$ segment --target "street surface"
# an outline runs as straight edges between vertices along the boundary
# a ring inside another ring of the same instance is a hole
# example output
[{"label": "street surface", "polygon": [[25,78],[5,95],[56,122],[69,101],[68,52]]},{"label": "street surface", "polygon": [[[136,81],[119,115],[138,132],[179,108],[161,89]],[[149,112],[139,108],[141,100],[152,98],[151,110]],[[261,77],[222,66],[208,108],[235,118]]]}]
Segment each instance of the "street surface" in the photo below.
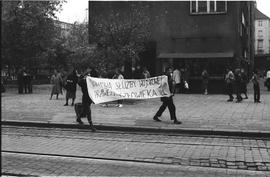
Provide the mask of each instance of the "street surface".
[{"label": "street surface", "polygon": [[195,136],[166,134],[153,134],[137,133],[115,132],[101,132],[93,133],[87,130],[73,129],[67,129],[2,126],[1,134],[2,142],[2,174],[11,175],[11,174],[36,175],[103,175],[124,176],[131,175],[142,176],[157,175],[174,176],[270,176],[270,139],[255,139],[240,137]]},{"label": "street surface", "polygon": [[[161,104],[160,99],[152,99],[136,101],[132,101],[124,100],[124,107],[120,108],[111,105],[108,107],[103,107],[100,105],[92,105],[92,114],[94,124],[101,125],[124,127],[147,127],[163,129],[184,129],[230,131],[265,131],[270,132],[270,92],[267,92],[265,87],[261,83],[261,90],[262,94],[261,99],[262,103],[254,103],[252,87],[249,84],[249,99],[245,100],[241,103],[227,102],[228,96],[224,95],[178,94],[174,96],[174,100],[176,107],[176,116],[184,123],[180,125],[174,125],[170,119],[168,110],[165,111],[161,118],[162,122],[154,122],[152,119]],[[49,101],[51,85],[35,85],[33,89],[34,94],[28,94],[18,95],[16,89],[7,89],[7,93],[2,93],[2,121],[37,122],[45,123],[72,124],[76,124],[75,119],[74,107],[70,106],[63,106],[65,103],[65,95],[60,95],[59,100],[55,100],[55,96]],[[78,86],[77,93],[77,98],[75,102],[81,102],[81,91]],[[82,120],[87,123],[86,119]]]}]

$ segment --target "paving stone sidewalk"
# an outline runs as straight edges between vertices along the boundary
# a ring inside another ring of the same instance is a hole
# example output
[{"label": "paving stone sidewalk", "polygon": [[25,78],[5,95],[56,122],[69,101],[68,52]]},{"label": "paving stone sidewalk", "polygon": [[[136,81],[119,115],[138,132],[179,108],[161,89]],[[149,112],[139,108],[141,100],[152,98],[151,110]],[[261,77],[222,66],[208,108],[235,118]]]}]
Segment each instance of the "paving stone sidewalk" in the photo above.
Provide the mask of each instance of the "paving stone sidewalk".
[{"label": "paving stone sidewalk", "polygon": [[21,176],[32,176],[30,175],[39,176],[97,176],[168,176],[175,176],[196,177],[200,176],[215,177],[229,177],[233,176],[242,177],[252,176],[257,177],[267,177],[268,173],[264,171],[255,171],[241,170],[212,168],[208,168],[189,166],[170,165],[162,164],[157,164],[126,162],[122,162],[102,160],[97,160],[81,158],[56,157],[52,156],[42,156],[18,154],[6,153],[1,154],[3,158],[2,175],[4,177],[12,176],[6,174],[17,174]]},{"label": "paving stone sidewalk", "polygon": [[[266,91],[265,87],[261,86],[262,95],[261,96],[262,103],[253,103],[253,91],[249,91],[249,99],[245,100],[241,103],[227,102],[228,96],[220,94],[220,95],[181,94],[177,94],[174,98],[178,119],[184,123],[180,125],[174,125],[170,119],[168,110],[165,111],[161,118],[162,122],[154,122],[152,118],[161,104],[160,99],[154,99],[135,101],[124,101],[124,107],[120,108],[111,105],[108,107],[103,107],[100,105],[92,105],[93,122],[97,125],[101,125],[129,127],[149,127],[163,129],[185,129],[231,131],[249,131],[270,132],[270,92]],[[16,93],[16,89],[7,89],[7,92],[1,94],[2,102],[1,108],[2,110],[2,121],[36,122],[54,124],[76,124],[75,119],[74,107],[70,106],[63,106],[65,103],[64,95],[60,95],[58,100],[53,99],[49,100],[50,91],[51,85],[39,85],[34,87],[34,94],[24,94],[20,95]],[[78,87],[76,103],[81,101],[81,91]],[[82,121],[86,122],[86,118]]]}]

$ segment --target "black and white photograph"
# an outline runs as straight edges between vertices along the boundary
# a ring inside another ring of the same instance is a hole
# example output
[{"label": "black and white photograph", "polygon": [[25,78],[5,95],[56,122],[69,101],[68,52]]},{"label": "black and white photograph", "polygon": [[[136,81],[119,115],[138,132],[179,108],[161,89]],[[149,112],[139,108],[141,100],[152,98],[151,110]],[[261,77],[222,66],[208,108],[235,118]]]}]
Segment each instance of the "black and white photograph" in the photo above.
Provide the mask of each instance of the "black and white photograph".
[{"label": "black and white photograph", "polygon": [[223,177],[270,177],[270,0],[237,1],[233,0],[191,0],[187,1],[119,0],[1,0],[1,177],[22,176],[28,177],[105,176],[123,177],[128,176]]}]

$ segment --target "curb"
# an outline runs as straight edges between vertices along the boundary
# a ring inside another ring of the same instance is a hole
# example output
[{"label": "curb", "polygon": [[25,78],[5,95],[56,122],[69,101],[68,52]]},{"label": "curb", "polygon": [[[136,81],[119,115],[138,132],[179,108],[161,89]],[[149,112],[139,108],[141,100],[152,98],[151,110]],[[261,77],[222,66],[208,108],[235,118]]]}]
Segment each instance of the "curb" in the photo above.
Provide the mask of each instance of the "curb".
[{"label": "curb", "polygon": [[[270,136],[270,131],[250,131],[224,130],[202,129],[184,129],[186,128],[172,129],[157,128],[149,127],[127,126],[109,125],[98,124],[94,126],[97,130],[110,131],[119,131],[130,132],[151,133],[157,133],[178,134],[200,135],[219,136],[231,136],[248,137],[265,138],[269,138]],[[89,129],[89,125],[87,124],[82,125],[74,124],[67,124],[39,122],[31,122],[9,121],[1,121],[1,125],[20,126],[38,127],[57,128],[61,128],[82,129]]]}]

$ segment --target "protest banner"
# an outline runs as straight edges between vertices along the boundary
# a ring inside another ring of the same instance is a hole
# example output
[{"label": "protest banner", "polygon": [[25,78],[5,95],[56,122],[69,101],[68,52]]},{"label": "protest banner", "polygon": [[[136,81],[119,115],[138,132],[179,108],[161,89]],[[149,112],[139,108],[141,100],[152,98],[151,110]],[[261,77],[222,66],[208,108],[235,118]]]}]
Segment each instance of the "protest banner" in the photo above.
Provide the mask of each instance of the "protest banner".
[{"label": "protest banner", "polygon": [[167,76],[163,75],[162,76],[154,77],[146,79],[112,79],[96,78],[88,76],[86,79],[87,83],[88,92],[91,99],[96,104],[113,101],[123,99],[146,99],[162,97],[169,97],[171,94],[169,89],[168,80]]}]

